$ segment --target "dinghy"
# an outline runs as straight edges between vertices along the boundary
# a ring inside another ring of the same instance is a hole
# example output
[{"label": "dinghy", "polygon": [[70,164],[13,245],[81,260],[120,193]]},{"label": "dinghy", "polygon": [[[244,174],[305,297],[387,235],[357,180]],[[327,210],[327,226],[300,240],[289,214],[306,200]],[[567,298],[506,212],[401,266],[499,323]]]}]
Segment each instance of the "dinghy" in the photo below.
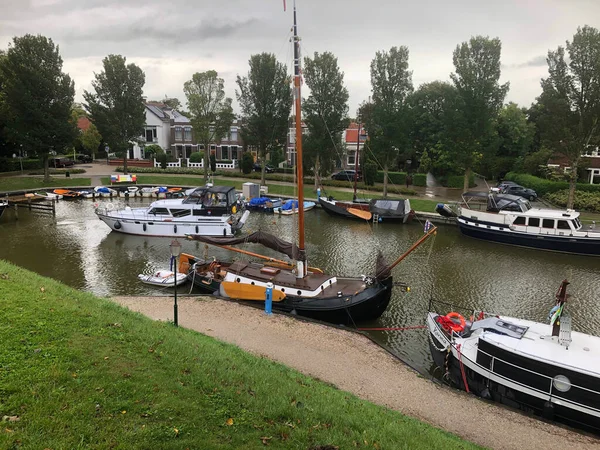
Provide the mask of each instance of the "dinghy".
[{"label": "dinghy", "polygon": [[[138,279],[144,283],[156,286],[174,286],[175,281],[175,277],[174,272],[167,270],[160,270],[152,274],[139,274]],[[187,274],[181,273],[176,273],[176,284],[180,285],[186,282],[187,278]]]}]

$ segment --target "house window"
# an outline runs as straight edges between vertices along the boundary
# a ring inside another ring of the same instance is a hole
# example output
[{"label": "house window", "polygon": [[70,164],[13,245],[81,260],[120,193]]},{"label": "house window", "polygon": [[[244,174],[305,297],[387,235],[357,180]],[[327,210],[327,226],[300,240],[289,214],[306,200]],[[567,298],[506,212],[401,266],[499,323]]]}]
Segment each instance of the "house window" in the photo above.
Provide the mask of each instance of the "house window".
[{"label": "house window", "polygon": [[181,141],[182,139],[182,128],[180,127],[175,127],[175,140]]},{"label": "house window", "polygon": [[221,157],[220,159],[224,160],[228,160],[229,158],[229,147],[227,146],[221,146]]},{"label": "house window", "polygon": [[231,128],[230,133],[230,140],[233,141],[237,141],[238,138],[237,133],[237,129],[235,128]]},{"label": "house window", "polygon": [[526,220],[525,216],[518,216],[513,223],[513,225],[525,225],[525,220]]},{"label": "house window", "polygon": [[145,138],[146,142],[153,142],[156,133],[156,129],[146,129],[145,132]]},{"label": "house window", "polygon": [[185,127],[184,131],[185,133],[185,141],[191,141],[192,139],[192,128],[190,127]]},{"label": "house window", "polygon": [[192,151],[192,146],[188,145],[186,145],[185,148],[185,156],[186,158],[190,158]]},{"label": "house window", "polygon": [[347,160],[347,164],[351,166],[354,166],[355,164],[355,153],[350,153],[348,156]]},{"label": "house window", "polygon": [[201,151],[202,149],[202,151],[204,150],[204,146],[203,144],[199,144],[198,146],[198,150]]},{"label": "house window", "polygon": [[555,227],[555,223],[554,219],[543,219],[543,223],[542,227],[545,228],[549,228],[554,229]]},{"label": "house window", "polygon": [[236,146],[231,146],[231,159],[233,160],[237,160],[238,158],[238,147]]},{"label": "house window", "polygon": [[539,227],[540,225],[540,219],[538,218],[529,218],[528,221],[528,225],[531,227]]}]

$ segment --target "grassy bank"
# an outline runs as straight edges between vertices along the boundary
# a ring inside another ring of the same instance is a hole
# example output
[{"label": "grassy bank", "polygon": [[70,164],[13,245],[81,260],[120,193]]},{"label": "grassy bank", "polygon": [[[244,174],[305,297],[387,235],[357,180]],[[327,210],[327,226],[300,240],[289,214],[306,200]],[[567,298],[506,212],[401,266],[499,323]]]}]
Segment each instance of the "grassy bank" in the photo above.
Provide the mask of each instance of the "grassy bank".
[{"label": "grassy bank", "polygon": [[29,177],[2,177],[0,180],[0,192],[22,190],[37,189],[53,187],[85,186],[91,186],[91,178],[72,178],[60,177],[62,178],[51,177],[48,183],[44,183],[43,178]]},{"label": "grassy bank", "polygon": [[475,448],[472,444],[400,414],[368,403],[271,361],[255,357],[232,346],[194,332],[151,320],[122,308],[106,300],[73,290],[59,283],[0,261],[0,295],[4,302],[0,314],[0,393],[0,416],[6,416],[0,434],[0,448],[141,448],[180,449],[295,448],[302,449],[335,448],[422,449]]}]

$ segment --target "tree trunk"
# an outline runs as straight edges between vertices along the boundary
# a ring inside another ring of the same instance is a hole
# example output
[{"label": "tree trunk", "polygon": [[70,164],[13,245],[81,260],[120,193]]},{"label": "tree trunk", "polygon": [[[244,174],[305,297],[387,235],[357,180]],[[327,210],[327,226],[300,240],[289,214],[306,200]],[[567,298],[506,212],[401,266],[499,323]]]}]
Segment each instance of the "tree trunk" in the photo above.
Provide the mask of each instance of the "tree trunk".
[{"label": "tree trunk", "polygon": [[210,156],[210,144],[205,142],[204,145],[204,158],[203,162],[204,170],[204,183],[206,184],[208,181],[208,175]]},{"label": "tree trunk", "polygon": [[463,188],[463,192],[467,192],[469,189],[469,184],[471,173],[471,169],[469,166],[465,171]]},{"label": "tree trunk", "polygon": [[127,164],[128,158],[128,146],[126,145],[125,144],[124,149],[123,166],[124,164],[123,170],[123,172],[126,176],[128,173],[128,168]]},{"label": "tree trunk", "polygon": [[576,186],[577,179],[578,169],[579,158],[575,158],[572,162],[571,166],[571,172],[569,178],[569,191],[567,205],[567,209],[573,209],[574,203],[574,198]]},{"label": "tree trunk", "polygon": [[314,181],[315,191],[317,190],[320,185],[320,159],[318,154],[316,157],[315,163],[314,176]]},{"label": "tree trunk", "polygon": [[384,167],[384,174],[383,193],[383,198],[386,199],[387,199],[388,186],[388,168],[387,163]]},{"label": "tree trunk", "polygon": [[49,162],[48,153],[44,153],[43,155],[44,175],[44,182],[47,183],[48,183],[50,179],[49,172]]},{"label": "tree trunk", "polygon": [[265,162],[266,154],[265,145],[261,144],[259,148],[259,154],[261,161],[261,186],[265,186],[266,185],[265,178]]}]

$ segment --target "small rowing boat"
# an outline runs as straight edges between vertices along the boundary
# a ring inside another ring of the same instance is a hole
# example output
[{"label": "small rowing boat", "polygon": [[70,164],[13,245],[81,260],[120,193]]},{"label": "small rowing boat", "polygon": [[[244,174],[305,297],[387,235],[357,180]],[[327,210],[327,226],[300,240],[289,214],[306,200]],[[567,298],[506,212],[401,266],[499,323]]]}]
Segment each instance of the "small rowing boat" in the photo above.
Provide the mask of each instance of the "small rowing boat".
[{"label": "small rowing boat", "polygon": [[[156,286],[167,286],[165,287],[173,286],[175,282],[175,277],[174,272],[167,270],[160,270],[150,275],[142,274],[138,274],[138,279],[144,283]],[[187,274],[181,273],[176,273],[176,284],[180,285],[186,282]]]}]

